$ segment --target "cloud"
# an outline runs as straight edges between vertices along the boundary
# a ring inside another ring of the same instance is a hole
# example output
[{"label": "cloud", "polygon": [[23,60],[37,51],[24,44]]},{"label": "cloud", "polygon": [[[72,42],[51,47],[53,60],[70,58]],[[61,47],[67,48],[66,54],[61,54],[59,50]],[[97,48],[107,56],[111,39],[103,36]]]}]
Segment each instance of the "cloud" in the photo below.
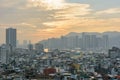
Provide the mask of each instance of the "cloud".
[{"label": "cloud", "polygon": [[73,27],[74,26],[74,24],[75,26],[77,21],[75,20],[81,20],[79,19],[86,17],[84,16],[88,15],[92,13],[92,9],[90,9],[90,5],[88,4],[73,3],[65,3],[64,7],[65,6],[63,9],[61,9],[55,10],[53,15],[51,16],[53,17],[52,20],[53,21],[49,21],[43,22],[43,25],[48,26],[52,29],[49,29],[49,30],[53,29],[52,30],[58,29],[62,30],[60,29],[64,30],[61,28],[65,28],[64,25],[69,25],[67,26],[71,27],[70,23],[71,25],[71,20],[73,24],[74,23]]},{"label": "cloud", "polygon": [[61,18],[68,19],[72,19],[80,16],[84,16],[90,14],[92,10],[91,8],[90,10],[90,5],[88,4],[81,4],[73,3],[70,3],[66,4],[66,6],[67,8],[60,10],[55,13],[55,18]]},{"label": "cloud", "polygon": [[66,3],[65,7],[63,9],[59,9],[55,11],[54,10],[54,15],[51,16],[53,16],[53,20],[51,21],[43,22],[43,25],[48,26],[49,26],[48,29],[45,30],[48,32],[55,32],[59,31],[63,33],[64,34],[68,32],[67,30],[68,30],[72,27],[76,26],[79,22],[83,22],[80,20],[85,18],[84,17],[91,14],[92,13],[92,9],[90,9],[90,5],[88,4],[73,3]]},{"label": "cloud", "polygon": [[8,9],[13,8],[15,8],[13,9],[20,7],[21,6],[25,6],[26,2],[26,0],[11,0],[13,1],[7,0],[0,0],[0,8],[10,8]]},{"label": "cloud", "polygon": [[37,28],[37,26],[27,23],[21,23],[20,25],[28,26],[32,28]]},{"label": "cloud", "polygon": [[100,15],[101,14],[116,14],[120,13],[120,8],[111,8],[106,10],[100,11],[99,11],[96,13]]},{"label": "cloud", "polygon": [[[56,32],[60,30],[61,32],[61,28],[63,33],[70,32],[103,32],[108,30],[112,31],[111,30],[119,31],[119,28],[118,30],[120,23],[120,18],[113,18],[103,19],[91,18],[93,17],[89,18],[85,17],[87,18],[78,18],[71,20],[73,19],[64,21],[53,22],[47,25],[51,26],[49,25],[54,26],[58,26],[52,29],[54,29],[54,32]],[[60,25],[57,25],[58,24]]]},{"label": "cloud", "polygon": [[[0,34],[0,36],[5,35],[4,32],[5,34],[4,29],[10,26],[18,29],[18,39],[21,40],[27,39],[28,40],[32,40],[35,42],[41,40],[45,38],[56,37],[60,37],[58,36],[64,35],[70,32],[89,32],[96,31],[100,32],[110,30],[120,30],[119,28],[120,22],[120,17],[114,18],[114,16],[107,18],[101,17],[100,13],[101,14],[103,15],[106,14],[112,14],[119,13],[120,9],[118,8],[114,8],[106,10],[96,12],[90,7],[93,5],[88,4],[74,3],[70,3],[65,0],[11,0],[13,1],[7,0],[0,0],[0,30],[3,30],[3,31],[0,31],[0,33],[2,32],[3,32],[2,35]],[[1,39],[0,41],[2,42]]]},{"label": "cloud", "polygon": [[36,28],[38,27],[32,24],[26,23],[21,23],[17,24],[0,24],[1,29],[3,26],[4,28],[13,27],[17,28],[18,27],[25,27],[32,28]]},{"label": "cloud", "polygon": [[29,8],[34,7],[35,8],[39,8],[45,10],[51,10],[62,9],[64,7],[65,1],[66,0],[28,0],[27,8],[28,7]]}]

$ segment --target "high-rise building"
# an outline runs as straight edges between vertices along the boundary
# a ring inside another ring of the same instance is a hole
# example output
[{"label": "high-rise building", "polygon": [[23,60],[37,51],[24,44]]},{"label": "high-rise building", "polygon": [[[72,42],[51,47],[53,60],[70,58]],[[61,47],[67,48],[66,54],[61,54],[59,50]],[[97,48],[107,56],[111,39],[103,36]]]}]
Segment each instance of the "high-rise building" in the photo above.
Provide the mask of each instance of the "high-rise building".
[{"label": "high-rise building", "polygon": [[120,49],[116,47],[112,47],[112,49],[109,49],[109,57],[112,58],[120,58]]},{"label": "high-rise building", "polygon": [[9,61],[9,55],[10,57],[9,50],[9,46],[8,46],[4,44],[0,47],[0,62],[3,64],[7,64]]},{"label": "high-rise building", "polygon": [[90,48],[92,51],[97,49],[98,47],[98,43],[96,35],[90,35]]},{"label": "high-rise building", "polygon": [[109,36],[107,35],[103,35],[102,40],[103,38],[103,48],[106,50],[108,50],[109,46]]},{"label": "high-rise building", "polygon": [[86,33],[82,33],[82,50],[89,50],[90,48],[90,35],[89,35]]},{"label": "high-rise building", "polygon": [[29,40],[28,49],[29,51],[33,51],[33,44],[31,44],[31,40]]},{"label": "high-rise building", "polygon": [[25,49],[28,47],[29,43],[29,41],[25,40],[23,40],[22,48],[26,48]]},{"label": "high-rise building", "polygon": [[6,43],[7,45],[11,45],[12,47],[16,47],[16,37],[17,39],[16,34],[16,29],[11,28],[7,28],[9,29],[6,29]]},{"label": "high-rise building", "polygon": [[67,38],[65,36],[61,36],[60,40],[60,44],[58,45],[60,45],[60,49],[64,50],[65,49],[67,48]]},{"label": "high-rise building", "polygon": [[38,43],[36,44],[35,45],[35,49],[37,52],[38,53],[44,52],[44,48],[43,44]]}]

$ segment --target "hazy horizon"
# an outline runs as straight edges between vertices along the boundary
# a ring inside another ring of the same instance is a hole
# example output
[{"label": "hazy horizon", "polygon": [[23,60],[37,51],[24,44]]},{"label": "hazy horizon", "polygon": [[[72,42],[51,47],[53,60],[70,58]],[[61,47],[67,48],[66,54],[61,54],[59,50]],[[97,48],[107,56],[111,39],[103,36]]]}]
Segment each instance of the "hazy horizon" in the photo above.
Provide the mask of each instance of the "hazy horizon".
[{"label": "hazy horizon", "polygon": [[[22,45],[24,41],[28,41],[27,42],[31,41],[31,43],[34,44],[44,40],[47,40],[53,38],[60,38],[62,36],[68,36],[69,34],[69,37],[71,33],[77,33],[75,34],[84,33],[100,33],[100,34],[108,32],[115,33],[113,32],[118,33],[120,33],[120,31],[107,31],[103,32],[70,32],[66,34],[55,37],[51,37],[39,40],[35,42],[32,41],[33,40],[25,39],[19,41],[18,39],[19,43],[19,45]],[[5,44],[6,43],[4,39],[4,42],[1,42],[0,45]],[[11,27],[10,26],[10,28],[11,28]],[[6,30],[6,29],[5,28],[5,30]],[[17,36],[18,36],[18,35],[17,34]],[[6,39],[6,38],[5,37],[5,39]]]},{"label": "hazy horizon", "polygon": [[24,40],[31,40],[33,44],[41,40],[54,37],[59,37],[63,35],[65,35],[71,32],[79,32],[77,33],[86,32],[101,32],[112,31],[116,31],[120,32],[120,1],[118,0],[109,0],[109,2],[104,0],[11,0],[13,1],[7,0],[0,0],[0,34],[1,38],[0,40],[0,44],[5,43],[5,29],[11,27],[16,28],[17,30],[17,40],[20,40],[20,42]]}]

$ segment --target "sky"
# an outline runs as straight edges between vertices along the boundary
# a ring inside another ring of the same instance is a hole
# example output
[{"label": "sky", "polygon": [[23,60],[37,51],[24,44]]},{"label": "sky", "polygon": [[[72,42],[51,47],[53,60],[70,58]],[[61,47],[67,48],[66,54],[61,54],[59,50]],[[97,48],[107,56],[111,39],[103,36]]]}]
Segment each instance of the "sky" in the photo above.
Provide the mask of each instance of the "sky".
[{"label": "sky", "polygon": [[70,32],[96,32],[115,31],[120,31],[120,0],[0,0],[0,44],[5,43],[5,29],[10,27],[18,29],[17,30],[17,39],[21,42],[24,40],[31,40],[33,44],[41,40],[53,37],[59,37],[59,36],[68,34]]}]

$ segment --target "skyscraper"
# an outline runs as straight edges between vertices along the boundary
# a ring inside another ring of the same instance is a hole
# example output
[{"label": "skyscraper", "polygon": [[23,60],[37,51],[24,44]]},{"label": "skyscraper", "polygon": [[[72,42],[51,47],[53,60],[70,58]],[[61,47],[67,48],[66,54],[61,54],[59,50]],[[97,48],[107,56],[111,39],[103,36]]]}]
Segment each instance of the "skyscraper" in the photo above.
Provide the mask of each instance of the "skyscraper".
[{"label": "skyscraper", "polygon": [[6,29],[6,43],[7,45],[11,45],[12,47],[16,47],[16,29],[11,28],[7,28],[9,29]]},{"label": "skyscraper", "polygon": [[103,48],[106,50],[110,49],[109,48],[109,36],[108,35],[104,35],[102,36],[103,42]]}]

